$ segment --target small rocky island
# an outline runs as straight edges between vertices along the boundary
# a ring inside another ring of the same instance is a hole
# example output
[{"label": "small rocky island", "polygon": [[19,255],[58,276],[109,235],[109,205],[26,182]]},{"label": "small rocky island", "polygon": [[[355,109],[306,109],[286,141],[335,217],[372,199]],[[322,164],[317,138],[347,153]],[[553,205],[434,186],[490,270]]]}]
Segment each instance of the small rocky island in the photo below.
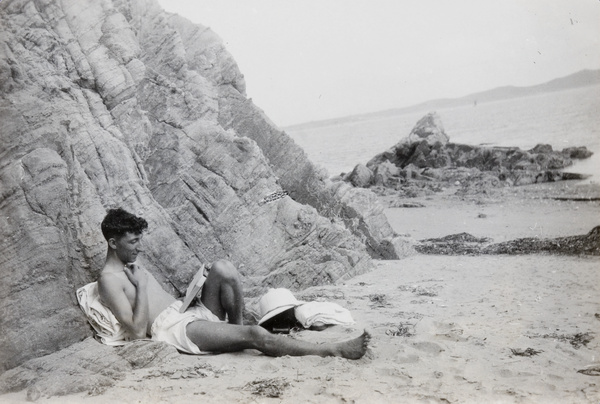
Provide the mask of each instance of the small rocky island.
[{"label": "small rocky island", "polygon": [[479,192],[485,189],[575,179],[586,179],[586,175],[566,172],[562,170],[572,165],[574,160],[589,158],[593,153],[585,147],[571,147],[558,151],[553,150],[552,145],[539,144],[530,150],[523,150],[517,147],[477,146],[450,142],[438,114],[433,111],[420,119],[407,137],[400,140],[396,145],[372,158],[366,165],[358,164],[351,173],[343,174],[340,178],[356,187],[367,188],[379,194],[388,194],[392,191],[399,192],[400,196],[411,197],[438,191],[450,184],[459,185],[459,191],[467,193]]}]

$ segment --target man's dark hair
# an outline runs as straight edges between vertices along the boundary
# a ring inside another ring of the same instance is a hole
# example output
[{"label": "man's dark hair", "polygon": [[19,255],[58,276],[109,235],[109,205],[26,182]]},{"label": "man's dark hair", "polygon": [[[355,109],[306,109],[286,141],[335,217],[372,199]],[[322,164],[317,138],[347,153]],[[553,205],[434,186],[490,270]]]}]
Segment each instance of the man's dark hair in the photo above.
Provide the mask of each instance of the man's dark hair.
[{"label": "man's dark hair", "polygon": [[138,217],[120,208],[108,210],[107,214],[101,224],[101,229],[104,236],[107,241],[111,238],[120,238],[127,232],[128,232],[138,235],[148,228],[148,224],[146,220],[140,217]]}]

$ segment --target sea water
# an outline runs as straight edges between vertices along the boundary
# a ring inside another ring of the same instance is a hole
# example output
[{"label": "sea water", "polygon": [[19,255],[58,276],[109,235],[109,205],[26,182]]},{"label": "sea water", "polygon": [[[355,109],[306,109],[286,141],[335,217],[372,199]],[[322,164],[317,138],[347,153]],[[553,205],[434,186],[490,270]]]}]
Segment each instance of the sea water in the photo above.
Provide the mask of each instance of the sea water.
[{"label": "sea water", "polygon": [[[527,150],[538,144],[550,144],[554,150],[561,150],[566,147],[585,146],[595,154],[589,159],[578,161],[566,171],[593,175],[591,180],[596,181],[600,180],[600,86],[591,86],[492,102],[481,102],[457,107],[436,109],[451,142],[475,145],[514,146]],[[385,116],[367,115],[359,118],[345,119],[292,127],[284,129],[305,151],[311,161],[327,169],[331,176],[351,171],[356,164],[365,164],[374,156],[388,149],[408,135],[418,120],[431,111],[424,108],[412,112],[392,114]]]}]

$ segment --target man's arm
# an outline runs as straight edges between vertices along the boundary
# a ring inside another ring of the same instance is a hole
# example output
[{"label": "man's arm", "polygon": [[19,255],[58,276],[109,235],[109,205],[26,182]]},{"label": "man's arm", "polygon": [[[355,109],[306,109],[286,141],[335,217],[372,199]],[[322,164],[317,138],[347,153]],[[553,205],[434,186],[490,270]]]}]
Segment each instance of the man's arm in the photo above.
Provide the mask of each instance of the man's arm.
[{"label": "man's arm", "polygon": [[99,291],[103,301],[109,308],[123,327],[124,327],[131,339],[141,339],[147,337],[147,328],[149,313],[147,291],[148,276],[137,264],[130,264],[125,268],[124,272],[131,283],[135,288],[135,296],[133,308],[125,292],[125,287],[123,278],[112,274],[107,274],[102,276],[98,283],[99,287]]}]

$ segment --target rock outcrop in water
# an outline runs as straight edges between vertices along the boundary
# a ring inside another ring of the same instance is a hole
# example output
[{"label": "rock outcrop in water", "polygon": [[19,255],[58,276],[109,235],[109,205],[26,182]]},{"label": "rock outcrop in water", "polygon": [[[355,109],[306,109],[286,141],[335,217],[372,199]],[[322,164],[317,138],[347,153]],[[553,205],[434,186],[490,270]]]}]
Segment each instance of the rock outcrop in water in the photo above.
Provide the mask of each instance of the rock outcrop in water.
[{"label": "rock outcrop in water", "polygon": [[[271,285],[299,289],[312,285],[335,282],[369,270],[372,257],[397,258],[411,249],[393,233],[374,194],[343,183],[333,183],[309,161],[303,151],[246,98],[244,77],[218,37],[209,29],[162,11],[154,0],[7,0],[0,2],[0,157],[0,270],[3,278],[0,284],[0,372],[32,358],[58,350],[92,334],[76,303],[75,289],[95,279],[105,257],[105,243],[98,228],[107,208],[120,206],[148,218],[150,226],[141,263],[175,294],[182,292],[201,263],[227,257],[239,266],[250,298]],[[288,196],[269,203],[260,202],[275,191],[287,191]]]},{"label": "rock outcrop in water", "polygon": [[580,174],[562,172],[564,168],[572,165],[573,159],[585,159],[593,154],[584,147],[573,147],[555,152],[550,145],[540,144],[530,150],[522,150],[516,147],[488,147],[451,143],[437,114],[431,112],[417,122],[410,135],[388,150],[374,157],[366,165],[357,165],[352,172],[344,176],[344,180],[359,188],[380,187],[402,191],[408,196],[414,196],[425,191],[433,192],[440,189],[444,183],[461,183],[463,192],[478,192],[489,187],[508,186],[586,178]]}]

